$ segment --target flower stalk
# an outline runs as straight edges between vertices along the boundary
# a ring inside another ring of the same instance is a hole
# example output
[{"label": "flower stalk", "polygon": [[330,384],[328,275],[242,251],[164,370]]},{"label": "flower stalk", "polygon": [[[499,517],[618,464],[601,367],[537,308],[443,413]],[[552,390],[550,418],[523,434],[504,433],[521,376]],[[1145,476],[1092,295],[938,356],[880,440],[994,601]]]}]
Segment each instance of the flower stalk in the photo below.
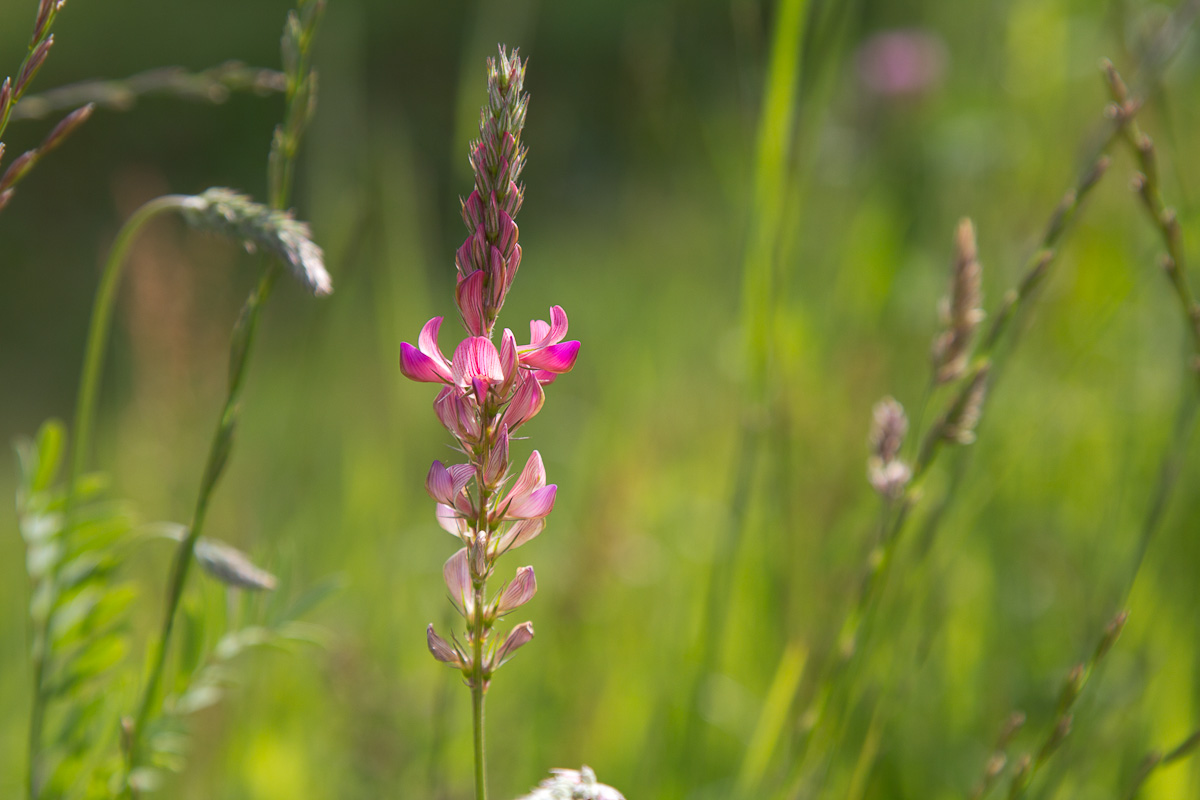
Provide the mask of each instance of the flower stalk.
[{"label": "flower stalk", "polygon": [[519,346],[512,331],[504,328],[498,348],[493,341],[496,322],[520,265],[521,253],[515,217],[522,206],[524,187],[519,181],[526,154],[521,138],[529,96],[523,92],[525,61],[501,47],[498,58],[487,60],[488,98],[481,112],[479,139],[470,145],[469,158],[474,174],[474,189],[460,204],[468,235],[456,254],[456,305],[467,335],[447,359],[437,343],[443,317],[434,317],[422,328],[417,345],[401,344],[400,369],[410,380],[442,384],[433,406],[438,417],[456,441],[466,462],[447,466],[435,460],[427,476],[426,490],[435,502],[437,522],[463,545],[444,565],[443,575],[451,601],[465,622],[465,642],[444,640],[429,624],[425,635],[433,658],[459,670],[472,695],[476,800],[486,798],[484,706],[492,675],[534,636],[531,622],[519,623],[502,639],[494,628],[498,620],[530,600],[537,589],[533,567],[521,567],[511,581],[489,600],[488,584],[500,556],[540,535],[555,500],[557,485],[548,483],[540,454],[535,449],[515,479],[510,473],[510,441],[515,431],[539,412],[546,398],[543,387],[573,368],[581,343],[567,340],[568,318],[560,306],[551,307],[549,321],[531,321],[529,342]]}]

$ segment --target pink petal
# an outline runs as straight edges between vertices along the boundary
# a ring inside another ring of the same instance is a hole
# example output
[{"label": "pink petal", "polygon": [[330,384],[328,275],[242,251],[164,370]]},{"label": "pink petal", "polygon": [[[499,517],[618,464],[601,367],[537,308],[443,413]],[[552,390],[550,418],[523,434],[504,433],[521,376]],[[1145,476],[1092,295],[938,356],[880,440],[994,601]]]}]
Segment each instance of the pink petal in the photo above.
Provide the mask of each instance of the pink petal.
[{"label": "pink petal", "polygon": [[461,440],[472,441],[478,439],[480,432],[479,421],[474,409],[462,397],[457,387],[447,387],[438,394],[434,404],[436,414],[443,425],[454,435]]},{"label": "pink petal", "polygon": [[496,546],[497,553],[503,553],[509,550],[517,548],[537,537],[544,530],[546,523],[544,518],[515,521],[501,536]]},{"label": "pink petal", "polygon": [[548,336],[549,341],[548,344],[561,342],[565,337],[568,331],[568,321],[567,316],[561,306],[554,305],[550,308],[551,321],[550,330]]},{"label": "pink petal", "polygon": [[449,467],[448,470],[453,482],[453,494],[456,496],[461,493],[475,473],[475,468],[470,464],[457,464]]},{"label": "pink petal", "polygon": [[548,385],[554,382],[557,378],[558,374],[544,370],[533,370],[531,373],[539,384],[543,385]]},{"label": "pink petal", "polygon": [[469,231],[475,231],[483,222],[483,203],[477,191],[472,191],[466,200],[462,201],[462,218]]},{"label": "pink petal", "polygon": [[535,416],[541,409],[545,400],[545,394],[539,382],[529,373],[523,371],[520,384],[514,394],[511,402],[505,412],[504,418],[512,432],[520,426]]},{"label": "pink petal", "polygon": [[483,294],[485,271],[477,269],[459,280],[456,290],[456,302],[465,327],[472,336],[480,336],[485,332]]},{"label": "pink petal", "polygon": [[471,385],[476,378],[483,378],[487,385],[500,383],[504,377],[499,355],[493,343],[484,336],[472,336],[463,340],[455,349],[452,365],[452,375],[455,383],[464,389]]},{"label": "pink petal", "polygon": [[439,503],[448,505],[453,503],[454,491],[454,485],[449,471],[444,467],[440,461],[435,460],[432,464],[426,479],[426,489],[430,496]]},{"label": "pink petal", "polygon": [[497,602],[497,615],[503,616],[528,602],[536,594],[536,579],[533,568],[529,566],[518,568],[515,579],[503,590]]},{"label": "pink petal", "polygon": [[512,252],[512,248],[516,244],[519,233],[518,227],[509,215],[501,211],[499,217],[499,233],[497,241],[500,248],[506,256]]},{"label": "pink petal", "polygon": [[497,669],[513,657],[517,649],[532,640],[534,633],[532,622],[524,622],[514,628],[500,647],[494,657],[491,665],[491,669]]},{"label": "pink petal", "polygon": [[432,624],[427,626],[427,645],[435,659],[441,662],[450,664],[461,669],[465,667],[465,663],[461,654],[456,647],[447,642],[436,633]]},{"label": "pink petal", "polygon": [[446,561],[443,570],[444,580],[448,590],[450,598],[461,615],[470,620],[474,610],[474,592],[468,564],[467,547],[460,549]]},{"label": "pink petal", "polygon": [[535,449],[529,457],[525,466],[520,474],[509,495],[509,499],[513,499],[519,496],[530,494],[535,490],[546,485],[546,474],[543,462],[539,452]]},{"label": "pink petal", "polygon": [[509,506],[506,513],[506,519],[532,519],[546,517],[553,508],[557,486],[552,484],[535,490],[528,495],[516,497]]},{"label": "pink petal", "polygon": [[435,511],[438,524],[449,533],[460,538],[465,538],[470,530],[465,518],[449,505],[438,503]]},{"label": "pink petal", "polygon": [[504,395],[518,377],[518,361],[515,338],[511,331],[505,328],[501,338],[501,346],[499,351],[502,370],[505,377],[501,394]]},{"label": "pink petal", "polygon": [[451,381],[452,375],[447,369],[408,343],[401,343],[400,367],[402,374],[412,380],[420,382],[440,382],[447,383]]},{"label": "pink petal", "polygon": [[418,348],[421,352],[449,370],[449,362],[442,353],[438,344],[438,337],[440,328],[444,318],[439,316],[431,319],[424,325],[419,335]]},{"label": "pink petal", "polygon": [[488,454],[484,478],[488,485],[494,487],[508,470],[509,454],[509,431],[508,426],[504,424],[498,434],[496,440]]},{"label": "pink petal", "polygon": [[553,373],[562,373],[570,371],[575,363],[581,343],[577,341],[571,341],[553,345],[521,354],[521,362],[524,366]]},{"label": "pink petal", "polygon": [[519,349],[524,350],[539,348],[549,343],[547,340],[550,330],[550,325],[544,321],[540,320],[531,320],[530,325],[530,344]]}]

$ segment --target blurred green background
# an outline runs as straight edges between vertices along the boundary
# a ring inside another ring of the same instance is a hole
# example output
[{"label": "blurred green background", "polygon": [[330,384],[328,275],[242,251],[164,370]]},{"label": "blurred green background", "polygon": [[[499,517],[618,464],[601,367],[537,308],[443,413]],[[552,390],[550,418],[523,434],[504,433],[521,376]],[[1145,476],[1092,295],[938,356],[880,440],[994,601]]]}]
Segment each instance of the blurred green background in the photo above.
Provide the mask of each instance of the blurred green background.
[{"label": "blurred green background", "polygon": [[[440,567],[456,546],[437,526],[422,480],[449,441],[432,412],[433,389],[401,378],[397,353],[431,315],[453,316],[453,253],[463,237],[456,197],[471,188],[466,153],[484,91],[484,60],[503,41],[530,58],[522,270],[500,321],[516,331],[560,303],[583,347],[576,371],[555,383],[518,456],[538,447],[560,498],[546,534],[501,565],[534,564],[541,590],[526,610],[538,636],[494,681],[488,708],[491,792],[500,799],[524,792],[551,767],[587,764],[631,798],[730,798],[782,657],[790,646],[820,662],[854,596],[879,505],[864,479],[869,408],[885,393],[919,409],[958,218],[976,220],[989,311],[1018,278],[1053,209],[1102,131],[1101,56],[1127,70],[1170,8],[1143,0],[815,1],[802,50],[797,127],[784,171],[775,334],[765,404],[749,403],[741,296],[764,79],[777,13],[774,3],[641,1],[395,3],[390,0],[331,0],[319,40],[320,106],[301,158],[296,207],[328,254],[336,293],[319,302],[288,284],[271,301],[251,370],[234,459],[211,512],[208,534],[239,545],[282,576],[286,593],[337,575],[342,588],[312,616],[329,631],[327,649],[253,655],[241,663],[242,687],[196,718],[189,766],[163,796],[186,798],[467,798],[471,787],[469,693],[425,652],[424,625],[451,623]],[[877,636],[855,684],[860,698],[827,765],[822,797],[967,797],[1007,714],[1019,707],[1030,719],[1013,752],[1035,748],[1051,722],[1059,684],[1121,607],[1132,611],[1124,636],[1087,688],[1067,743],[1034,784],[1032,797],[1118,797],[1148,749],[1171,746],[1200,725],[1200,452],[1188,447],[1178,488],[1133,585],[1137,543],[1178,411],[1194,392],[1180,313],[1157,264],[1162,247],[1128,185],[1134,164],[1120,149],[1067,243],[992,397],[958,495],[924,561],[906,541]],[[226,185],[263,197],[266,151],[281,99],[237,95],[217,106],[160,97],[97,115],[26,180],[0,221],[0,441],[32,433],[46,416],[70,417],[97,269],[122,219],[152,195]],[[224,387],[227,335],[258,262],[218,241],[161,222],[143,236],[129,265],[105,384],[97,460],[145,520],[186,520]],[[276,68],[284,0],[126,0],[113,4],[72,0],[56,23],[56,45],[34,89],[175,64],[198,70],[232,58]],[[1189,40],[1153,91],[1140,123],[1159,143],[1164,191],[1198,256],[1200,50]],[[0,796],[17,796],[23,781],[28,693],[23,548],[11,511],[0,521]],[[157,618],[170,551],[151,542],[131,553],[138,649]],[[919,87],[881,85],[867,49],[875,33],[919,30]],[[809,670],[762,765],[761,798],[787,788],[801,711],[815,687]],[[33,0],[0,3],[0,73],[15,71],[33,20]],[[728,547],[744,425],[765,426],[751,457],[745,526]],[[1189,762],[1156,773],[1144,797],[1200,797],[1200,768]],[[6,135],[11,155],[37,143],[52,122],[13,122]],[[712,575],[728,575],[723,637],[707,609]],[[221,604],[220,589],[194,575],[188,604]],[[953,456],[930,476],[923,512],[939,501]],[[0,460],[0,495],[14,494],[14,460]],[[136,691],[138,655],[120,691]]]}]

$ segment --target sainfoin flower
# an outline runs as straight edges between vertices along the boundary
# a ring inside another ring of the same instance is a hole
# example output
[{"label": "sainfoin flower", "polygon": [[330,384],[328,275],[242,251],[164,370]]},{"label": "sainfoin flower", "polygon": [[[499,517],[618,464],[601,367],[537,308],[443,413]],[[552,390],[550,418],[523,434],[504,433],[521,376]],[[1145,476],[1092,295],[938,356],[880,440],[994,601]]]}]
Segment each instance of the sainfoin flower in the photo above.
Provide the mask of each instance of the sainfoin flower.
[{"label": "sainfoin flower", "polygon": [[469,158],[474,174],[474,188],[460,204],[467,235],[456,253],[455,303],[466,334],[451,350],[443,350],[439,338],[444,318],[436,315],[423,326],[414,344],[401,343],[400,370],[410,380],[441,385],[433,409],[463,455],[463,464],[433,463],[425,479],[439,525],[458,539],[461,547],[445,562],[444,579],[450,600],[465,622],[464,640],[447,641],[428,627],[427,643],[434,658],[461,670],[468,685],[480,693],[488,687],[492,674],[534,636],[531,622],[518,623],[503,637],[492,628],[497,619],[526,604],[537,590],[533,567],[521,567],[499,595],[489,599],[486,586],[499,556],[532,540],[543,531],[557,496],[558,485],[549,483],[541,454],[535,450],[515,477],[509,464],[513,433],[539,414],[547,398],[543,387],[574,367],[581,342],[567,339],[569,317],[560,305],[551,306],[548,320],[531,321],[529,341],[522,343],[506,328],[495,341],[496,321],[517,274],[522,254],[516,217],[522,205],[524,188],[519,179],[527,156],[521,139],[528,99],[522,90],[525,63],[501,49],[499,61],[489,61],[488,101],[482,112],[479,139],[471,144]]}]

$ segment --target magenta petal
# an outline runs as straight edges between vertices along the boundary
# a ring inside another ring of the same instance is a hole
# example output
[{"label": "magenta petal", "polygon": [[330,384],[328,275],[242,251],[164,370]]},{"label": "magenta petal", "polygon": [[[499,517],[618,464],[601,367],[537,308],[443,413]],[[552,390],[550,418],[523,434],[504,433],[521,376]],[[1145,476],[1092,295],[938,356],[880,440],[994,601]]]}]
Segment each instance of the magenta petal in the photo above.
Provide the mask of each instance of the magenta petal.
[{"label": "magenta petal", "polygon": [[450,382],[452,376],[448,370],[420,351],[407,343],[401,343],[400,367],[402,374],[412,380],[420,382]]},{"label": "magenta petal", "polygon": [[547,344],[555,344],[562,341],[565,337],[568,331],[568,321],[567,316],[561,306],[554,305],[550,310],[551,321]]},{"label": "magenta petal", "polygon": [[438,343],[438,338],[440,327],[443,321],[443,317],[439,316],[429,320],[421,330],[418,341],[418,348],[422,353],[448,369],[450,363],[441,352]]},{"label": "magenta petal", "polygon": [[455,383],[464,389],[472,386],[475,378],[483,378],[487,384],[500,383],[504,377],[499,355],[493,343],[484,336],[473,336],[465,339],[455,349],[452,365],[452,375]]},{"label": "magenta petal", "polygon": [[536,350],[522,354],[521,361],[523,365],[530,368],[543,370],[554,373],[562,373],[570,371],[575,363],[581,343],[577,341],[570,341],[552,345]]},{"label": "magenta petal", "polygon": [[454,484],[450,473],[440,462],[435,460],[432,464],[426,479],[426,489],[430,496],[439,503],[446,504],[452,504],[454,495]]},{"label": "magenta petal", "polygon": [[457,464],[449,467],[448,471],[453,483],[453,496],[459,495],[463,490],[475,473],[475,468],[470,464]]},{"label": "magenta petal", "polygon": [[518,364],[517,351],[514,334],[507,327],[503,332],[501,339],[501,346],[499,352],[500,360],[503,373],[507,382],[513,379]]},{"label": "magenta petal", "polygon": [[456,288],[456,300],[464,325],[470,334],[474,336],[480,336],[485,332],[484,317],[483,291],[485,275],[485,271],[477,269],[460,280]]},{"label": "magenta petal", "polygon": [[550,325],[544,321],[540,320],[531,320],[530,325],[530,344],[521,349],[539,348],[550,343],[547,341],[550,331]]},{"label": "magenta petal", "polygon": [[557,486],[553,484],[537,489],[528,495],[515,498],[509,506],[506,515],[507,519],[535,519],[547,516],[553,508]]},{"label": "magenta petal", "polygon": [[519,497],[530,494],[535,490],[546,485],[546,474],[543,462],[539,452],[535,449],[529,457],[526,464],[509,494],[508,501],[514,500]]},{"label": "magenta petal", "polygon": [[544,386],[552,383],[557,379],[558,375],[555,373],[544,370],[533,370],[531,373],[538,383]]}]

